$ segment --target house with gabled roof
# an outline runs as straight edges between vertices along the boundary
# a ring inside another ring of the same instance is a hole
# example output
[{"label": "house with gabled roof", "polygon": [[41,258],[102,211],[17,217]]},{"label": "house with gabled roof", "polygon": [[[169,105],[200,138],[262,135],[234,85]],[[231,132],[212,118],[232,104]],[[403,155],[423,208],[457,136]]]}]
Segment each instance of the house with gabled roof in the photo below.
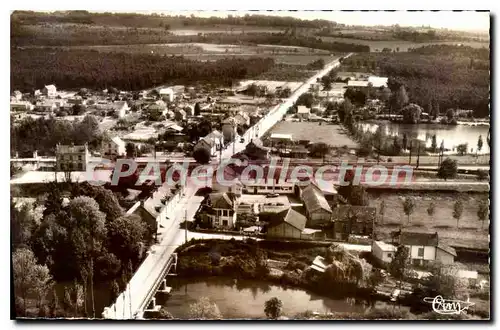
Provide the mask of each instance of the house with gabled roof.
[{"label": "house with gabled roof", "polygon": [[280,212],[269,212],[265,213],[261,212],[259,215],[259,221],[267,223],[267,238],[293,239],[312,239],[316,238],[320,239],[325,238],[321,234],[321,230],[317,230],[306,227],[307,218],[290,207]]},{"label": "house with gabled roof", "polygon": [[423,232],[400,231],[392,233],[396,244],[405,245],[409,251],[409,257],[412,264],[417,266],[422,265],[426,266],[429,262],[438,261],[443,264],[450,264],[454,263],[454,260],[457,255],[455,249],[445,244],[439,240],[439,236],[437,232],[433,233]]},{"label": "house with gabled roof", "polygon": [[48,97],[54,97],[57,95],[57,91],[56,86],[52,84],[53,85],[48,85],[44,86],[44,87],[41,91],[41,93]]},{"label": "house with gabled roof", "polygon": [[217,154],[215,153],[222,148],[224,139],[223,134],[216,130],[215,130],[210,133],[204,137],[199,140],[198,143],[194,146],[194,150],[197,150],[199,148],[205,148],[211,152],[209,153],[213,156]]},{"label": "house with gabled roof", "polygon": [[206,205],[208,205],[210,212],[208,212],[208,216],[211,222],[213,227],[220,227],[231,228],[235,226],[236,220],[236,210],[238,203],[238,199],[236,194],[231,192],[224,192],[220,193],[213,193],[209,194],[206,201]]},{"label": "house with gabled roof", "polygon": [[114,157],[121,156],[125,155],[126,152],[125,147],[125,143],[120,137],[116,136],[114,137],[108,137],[103,139],[102,144],[102,152],[101,152],[103,156],[109,156]]},{"label": "house with gabled roof", "polygon": [[312,227],[316,227],[325,224],[330,223],[332,215],[332,210],[321,189],[313,183],[311,183],[301,190],[300,196],[306,210],[306,214],[308,219],[308,225]]}]

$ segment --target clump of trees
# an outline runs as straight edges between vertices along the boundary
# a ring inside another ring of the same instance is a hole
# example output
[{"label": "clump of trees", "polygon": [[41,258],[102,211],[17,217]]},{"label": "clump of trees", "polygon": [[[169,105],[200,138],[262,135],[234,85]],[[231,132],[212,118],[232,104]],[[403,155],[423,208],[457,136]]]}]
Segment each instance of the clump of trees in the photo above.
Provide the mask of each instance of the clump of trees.
[{"label": "clump of trees", "polygon": [[[28,265],[19,274],[14,271],[14,281],[22,282],[23,289],[15,290],[16,300],[22,303],[23,308],[18,310],[18,315],[30,315],[47,314],[46,309],[52,310],[51,315],[74,316],[96,316],[94,296],[94,283],[108,283],[113,300],[124,287],[145,255],[145,250],[153,238],[153,229],[142,222],[141,218],[135,215],[125,215],[113,193],[102,187],[91,186],[87,183],[83,184],[74,184],[69,204],[63,203],[61,186],[54,183],[50,188],[49,193],[37,203],[45,208],[41,219],[34,218],[33,206],[16,207],[11,199],[13,259],[22,258]],[[64,295],[52,294],[52,284],[64,285]],[[59,305],[56,299],[60,299],[65,302]],[[38,298],[32,293],[38,291]],[[22,265],[21,261],[13,263]]]},{"label": "clump of trees", "polygon": [[80,122],[61,121],[51,118],[46,119],[42,117],[37,119],[29,117],[25,118],[17,125],[11,124],[11,152],[18,152],[20,156],[25,155],[31,157],[34,151],[38,151],[38,155],[54,155],[57,143],[68,145],[72,143],[76,145],[82,145],[87,143],[90,149],[98,149],[102,140],[102,135],[99,129],[99,123],[96,117],[87,114]]},{"label": "clump of trees", "polygon": [[[346,71],[364,66],[368,63],[370,67],[374,66],[380,69],[380,75],[390,77],[388,86],[395,101],[400,88],[404,86],[408,101],[425,107],[431,102],[433,111],[429,114],[434,118],[441,109],[474,109],[474,117],[484,117],[489,115],[489,72],[490,68],[489,61],[489,49],[485,48],[457,47],[445,45],[435,45],[418,48],[406,53],[393,53],[389,55],[381,53],[360,53],[345,59],[342,64]],[[405,104],[391,102],[395,111],[402,108]]]}]

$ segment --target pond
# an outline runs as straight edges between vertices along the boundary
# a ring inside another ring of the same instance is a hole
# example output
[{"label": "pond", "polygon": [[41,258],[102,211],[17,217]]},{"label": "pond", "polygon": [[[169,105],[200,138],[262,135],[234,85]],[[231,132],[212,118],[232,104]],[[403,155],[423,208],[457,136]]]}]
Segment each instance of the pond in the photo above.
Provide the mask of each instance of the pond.
[{"label": "pond", "polygon": [[[398,136],[402,138],[403,134],[410,136],[426,142],[426,147],[431,147],[432,141],[432,136],[436,135],[437,144],[438,148],[443,140],[445,148],[452,150],[460,144],[467,143],[469,153],[473,148],[473,153],[476,153],[478,139],[481,134],[483,145],[480,153],[489,153],[490,151],[486,139],[490,128],[489,125],[451,125],[429,124],[425,123],[421,124],[405,124],[389,122],[384,123],[386,134],[392,136]],[[362,122],[360,125],[363,131],[375,132],[380,124],[368,122]]]},{"label": "pond", "polygon": [[204,279],[187,281],[169,278],[169,285],[173,289],[165,304],[166,309],[176,318],[185,319],[189,318],[189,306],[202,297],[208,297],[211,301],[216,303],[225,319],[246,318],[265,318],[264,303],[275,296],[283,302],[283,315],[291,317],[308,310],[314,312],[362,312],[367,308],[363,305],[350,303],[347,299],[332,299],[315,294],[302,289],[292,288],[287,288],[267,282],[254,280],[235,280],[226,278],[213,277]]}]

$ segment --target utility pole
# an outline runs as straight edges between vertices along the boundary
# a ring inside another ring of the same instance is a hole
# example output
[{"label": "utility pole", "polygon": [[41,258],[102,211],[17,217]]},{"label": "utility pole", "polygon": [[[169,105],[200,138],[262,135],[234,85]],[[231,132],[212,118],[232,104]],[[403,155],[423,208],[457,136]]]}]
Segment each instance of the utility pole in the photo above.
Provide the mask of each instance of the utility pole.
[{"label": "utility pole", "polygon": [[420,151],[420,141],[418,141],[417,161],[416,167],[418,170],[419,165]]}]

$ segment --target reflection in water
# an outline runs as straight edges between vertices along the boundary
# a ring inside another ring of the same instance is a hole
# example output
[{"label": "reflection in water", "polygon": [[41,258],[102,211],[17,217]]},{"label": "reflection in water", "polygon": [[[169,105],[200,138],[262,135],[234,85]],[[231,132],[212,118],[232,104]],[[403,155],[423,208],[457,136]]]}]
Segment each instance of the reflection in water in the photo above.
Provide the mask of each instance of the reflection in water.
[{"label": "reflection in water", "polygon": [[366,310],[366,306],[354,300],[353,305],[342,299],[331,299],[299,289],[287,288],[261,281],[245,280],[237,280],[222,278],[209,278],[188,283],[180,279],[169,279],[169,285],[173,287],[171,295],[166,303],[166,307],[173,316],[179,318],[188,318],[189,305],[201,297],[208,297],[216,303],[225,318],[264,318],[264,302],[275,296],[283,302],[283,313],[290,317],[307,310],[319,312],[353,312]]},{"label": "reflection in water", "polygon": [[[478,139],[481,134],[484,145],[479,153],[490,153],[488,144],[486,142],[486,137],[488,136],[489,126],[485,125],[472,126],[466,125],[449,125],[429,124],[425,123],[416,125],[395,123],[388,122],[384,124],[385,128],[385,134],[389,136],[398,136],[402,138],[404,134],[414,139],[418,139],[426,142],[426,147],[431,147],[433,135],[436,135],[437,145],[439,146],[443,140],[445,148],[452,150],[460,144],[467,143],[469,153],[472,147],[474,153],[476,152]],[[369,131],[373,133],[377,130],[379,124],[363,122],[359,125],[364,132]]]}]

